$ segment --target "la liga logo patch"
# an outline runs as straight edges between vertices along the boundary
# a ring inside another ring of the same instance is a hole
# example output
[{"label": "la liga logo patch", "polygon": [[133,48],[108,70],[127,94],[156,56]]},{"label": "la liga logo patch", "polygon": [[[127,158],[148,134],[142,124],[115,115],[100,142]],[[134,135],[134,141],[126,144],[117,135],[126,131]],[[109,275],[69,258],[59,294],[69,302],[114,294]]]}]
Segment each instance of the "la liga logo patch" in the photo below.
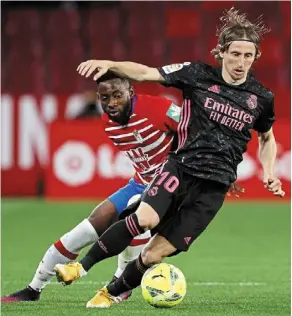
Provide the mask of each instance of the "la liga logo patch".
[{"label": "la liga logo patch", "polygon": [[178,71],[182,69],[184,65],[182,64],[170,64],[172,65],[163,66],[162,68],[166,74],[168,74]]}]

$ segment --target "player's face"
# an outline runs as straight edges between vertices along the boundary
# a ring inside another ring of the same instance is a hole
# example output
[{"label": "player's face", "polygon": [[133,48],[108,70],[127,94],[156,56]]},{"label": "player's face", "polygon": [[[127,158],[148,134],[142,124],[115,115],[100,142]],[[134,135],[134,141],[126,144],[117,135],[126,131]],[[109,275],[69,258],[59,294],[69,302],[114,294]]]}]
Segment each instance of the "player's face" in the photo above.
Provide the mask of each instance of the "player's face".
[{"label": "player's face", "polygon": [[99,83],[97,94],[102,106],[103,111],[108,115],[111,120],[123,125],[127,124],[130,116],[131,102],[133,95],[133,88],[125,83],[119,79],[114,79]]},{"label": "player's face", "polygon": [[253,43],[245,41],[233,41],[227,50],[220,54],[223,60],[222,63],[223,70],[223,75],[224,79],[229,81],[231,81],[227,83],[241,83],[245,81],[248,73],[255,59],[256,51],[255,45]]}]

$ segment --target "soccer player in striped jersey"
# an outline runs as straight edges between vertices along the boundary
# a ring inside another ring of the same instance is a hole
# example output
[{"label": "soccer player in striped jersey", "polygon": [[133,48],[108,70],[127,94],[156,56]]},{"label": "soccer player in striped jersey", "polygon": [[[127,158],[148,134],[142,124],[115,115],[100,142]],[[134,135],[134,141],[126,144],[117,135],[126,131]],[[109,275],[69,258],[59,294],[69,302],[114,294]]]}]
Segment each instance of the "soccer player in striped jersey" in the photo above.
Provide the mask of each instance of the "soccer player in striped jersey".
[{"label": "soccer player in striped jersey", "polygon": [[[132,162],[135,168],[136,172],[133,180],[140,184],[148,184],[153,178],[156,171],[165,161],[167,154],[170,150],[173,142],[174,133],[177,129],[181,108],[169,100],[158,96],[142,95],[134,95],[134,91],[128,80],[116,77],[111,73],[104,77],[99,85],[98,91],[99,97],[104,113],[102,117],[105,124],[105,131],[116,147],[120,150],[125,152]],[[125,93],[127,93],[129,98],[125,103]],[[108,78],[112,80],[103,81]]]},{"label": "soccer player in striped jersey", "polygon": [[[75,259],[83,248],[97,241],[99,236],[116,220],[118,215],[125,209],[129,201],[133,196],[140,195],[144,190],[146,186],[153,178],[156,171],[164,163],[173,141],[173,132],[177,129],[180,113],[180,107],[165,98],[145,95],[135,95],[134,90],[129,81],[118,77],[112,73],[108,73],[97,81],[98,94],[104,113],[102,117],[107,135],[120,150],[125,151],[135,167],[136,173],[126,186],[122,188],[98,205],[89,217],[85,219],[70,231],[65,234],[48,249],[41,261],[32,280],[27,287],[8,296],[1,298],[1,302],[28,301],[34,301],[39,300],[41,292],[54,276],[53,267],[59,263],[66,263]],[[119,278],[127,263],[136,258],[150,238],[150,233],[146,232],[134,239],[128,249],[119,255],[118,268],[114,276]],[[121,297],[125,300],[130,292]]]}]

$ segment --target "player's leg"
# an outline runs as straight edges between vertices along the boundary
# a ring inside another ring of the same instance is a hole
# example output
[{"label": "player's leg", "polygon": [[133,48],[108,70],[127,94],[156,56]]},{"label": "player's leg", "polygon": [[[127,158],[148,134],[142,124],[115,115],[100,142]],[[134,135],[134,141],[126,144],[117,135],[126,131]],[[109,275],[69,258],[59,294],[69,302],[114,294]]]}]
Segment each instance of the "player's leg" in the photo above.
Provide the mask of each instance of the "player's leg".
[{"label": "player's leg", "polygon": [[96,207],[88,219],[85,219],[74,228],[49,247],[38,266],[34,276],[32,280],[26,288],[1,298],[1,302],[28,301],[34,301],[40,299],[40,294],[43,289],[51,280],[55,275],[54,268],[56,264],[60,263],[64,264],[76,259],[81,249],[94,242],[98,239],[98,235],[97,231],[102,231],[106,225],[110,225],[113,218],[116,217],[116,208],[110,200],[105,200]]},{"label": "player's leg", "polygon": [[111,224],[116,216],[115,206],[111,201],[107,199],[95,207],[89,218],[85,219],[70,231],[65,234],[50,247],[44,256],[38,267],[32,282],[28,285],[35,290],[41,291],[55,275],[53,269],[57,263],[67,263],[76,259],[83,248],[97,241],[99,234]]},{"label": "player's leg", "polygon": [[162,221],[156,229],[158,233],[144,249],[141,256],[136,260],[131,262],[126,268],[120,279],[101,290],[87,303],[87,307],[98,307],[96,308],[110,307],[115,300],[114,296],[118,296],[119,292],[137,287],[140,283],[143,275],[148,268],[152,265],[160,262],[167,256],[177,255],[182,251],[187,251],[193,242],[209,225],[223,204],[228,187],[208,180],[196,179],[192,180],[185,177],[184,181],[189,190],[179,205],[176,205],[168,211],[167,216]]},{"label": "player's leg", "polygon": [[150,231],[146,231],[145,233],[138,236],[134,238],[130,244],[118,257],[118,266],[116,271],[114,275],[114,279],[115,279],[119,278],[124,270],[128,263],[137,258],[144,248],[149,241],[150,241],[151,235]]},{"label": "player's leg", "polygon": [[217,183],[213,181],[203,179],[195,178],[189,175],[184,175],[184,182],[188,188],[187,194],[185,194],[182,201],[180,201],[178,209],[172,209],[172,214],[168,214],[167,219],[156,228],[159,234],[167,239],[177,250],[174,254],[177,254],[182,251],[186,252],[194,241],[202,234],[212,221],[222,206],[228,189],[228,187],[223,184]]},{"label": "player's leg", "polygon": [[[128,208],[129,212],[132,213],[137,209],[138,205],[137,201],[141,199],[141,194],[136,193],[143,193],[145,189],[144,185],[139,184],[132,179],[127,186],[120,190],[115,194],[109,198],[115,205],[119,218],[123,218],[127,217],[123,215],[123,211],[124,211],[126,207],[132,205],[131,208]],[[111,281],[112,282],[119,278],[128,263],[137,258],[140,253],[143,249],[145,245],[149,242],[151,235],[149,230],[143,234],[136,237],[132,240],[130,244],[123,252],[118,255],[118,266],[116,271]],[[126,291],[120,295],[119,299],[124,300],[128,299],[132,293],[131,291]]]},{"label": "player's leg", "polygon": [[[79,253],[84,247],[97,241],[98,237],[109,225],[117,219],[117,208],[121,207],[112,195],[111,197],[101,203],[94,209],[89,218],[84,220],[54,243],[47,251],[39,264],[32,280],[26,288],[1,298],[1,302],[28,301],[33,301],[39,299],[42,290],[51,280],[55,275],[53,270],[56,264],[64,264],[76,259]],[[127,190],[128,185],[118,191],[119,196],[123,196],[125,204],[130,199],[132,195],[140,193],[144,190],[144,186],[143,186],[135,191]]]},{"label": "player's leg", "polygon": [[156,234],[147,245],[137,259],[131,262],[132,268],[127,267],[122,275],[123,281],[121,280],[116,282],[107,286],[108,291],[111,295],[116,296],[125,289],[132,289],[140,285],[142,277],[145,271],[150,267],[155,264],[162,262],[164,258],[174,253],[177,249],[164,237],[158,234]]},{"label": "player's leg", "polygon": [[[160,221],[163,217],[171,204],[179,188],[178,171],[177,167],[171,163],[167,163],[164,167],[161,174],[158,175],[147,190],[142,197],[142,201],[135,213],[128,216],[125,220],[121,220],[113,225],[99,238],[98,242],[94,245],[80,262],[73,267],[70,264],[70,267],[62,265],[57,267],[56,271],[59,277],[59,281],[68,284],[77,279],[92,268],[97,263],[107,258],[117,255],[129,245],[133,238],[141,234],[147,230],[154,228]],[[69,271],[74,268],[74,271]]]},{"label": "player's leg", "polygon": [[138,222],[138,218],[136,214],[146,213],[148,212],[150,219],[153,215],[152,223],[157,219],[157,213],[151,213],[152,209],[148,204],[141,202],[141,203],[136,212],[128,216],[125,220],[121,220],[110,227],[106,231],[79,262],[71,263],[67,265],[61,264],[57,264],[55,268],[57,279],[65,285],[69,285],[74,281],[87,274],[88,271],[97,263],[103,260],[117,255],[127,248],[130,244],[133,238],[144,233],[144,229],[148,230],[150,226],[144,227],[140,226]]},{"label": "player's leg", "polygon": [[[223,204],[228,188],[222,184],[207,180],[194,178],[188,175],[184,175],[183,186],[181,186],[180,197],[168,209],[167,215],[155,229],[159,232],[144,249],[141,256],[129,263],[120,278],[101,290],[87,303],[87,307],[95,307],[99,308],[110,307],[117,299],[119,293],[133,289],[139,285],[143,275],[148,268],[152,265],[160,262],[167,256],[177,255],[182,251],[187,251],[193,242],[207,227],[213,219]],[[147,201],[159,209],[159,205],[154,203],[155,199],[151,198]],[[148,199],[144,197],[144,202]]]},{"label": "player's leg", "polygon": [[[122,190],[120,190],[109,198],[115,205],[117,213],[120,219],[126,217],[126,214],[123,214],[126,208],[128,207],[129,215],[138,209],[138,202],[141,198],[141,194],[145,191],[145,186],[138,183],[131,179],[128,185]],[[145,232],[145,233],[136,237],[132,240],[130,245],[118,256],[118,266],[112,281],[113,281],[121,275],[126,265],[131,261],[137,258],[139,254],[147,243],[149,242],[151,236],[150,232]],[[132,205],[131,208],[128,206]]]},{"label": "player's leg", "polygon": [[117,302],[117,297],[122,293],[127,291],[132,290],[140,285],[143,276],[147,269],[154,264],[159,263],[166,257],[176,252],[176,248],[165,238],[157,234],[152,238],[150,242],[143,250],[141,254],[137,259],[129,263],[123,272],[120,278],[99,291],[97,293],[86,305],[89,308],[104,308],[109,307],[115,302]]}]

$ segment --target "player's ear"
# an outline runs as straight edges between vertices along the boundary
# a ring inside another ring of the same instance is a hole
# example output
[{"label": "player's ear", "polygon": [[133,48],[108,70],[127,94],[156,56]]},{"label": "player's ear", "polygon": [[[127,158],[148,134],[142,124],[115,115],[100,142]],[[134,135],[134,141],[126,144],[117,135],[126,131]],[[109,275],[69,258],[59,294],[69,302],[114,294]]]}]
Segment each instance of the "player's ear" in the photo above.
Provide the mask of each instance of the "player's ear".
[{"label": "player's ear", "polygon": [[223,59],[224,53],[226,49],[227,49],[229,48],[225,48],[222,44],[221,46],[219,43],[217,47],[219,52],[219,56],[222,60]]},{"label": "player's ear", "polygon": [[132,86],[130,86],[129,91],[131,99],[134,95],[136,93],[134,91],[134,87]]},{"label": "player's ear", "polygon": [[97,101],[98,100],[100,100],[100,96],[99,92],[96,92]]},{"label": "player's ear", "polygon": [[256,51],[255,60],[256,60],[260,58],[261,54],[262,53],[258,50]]}]

